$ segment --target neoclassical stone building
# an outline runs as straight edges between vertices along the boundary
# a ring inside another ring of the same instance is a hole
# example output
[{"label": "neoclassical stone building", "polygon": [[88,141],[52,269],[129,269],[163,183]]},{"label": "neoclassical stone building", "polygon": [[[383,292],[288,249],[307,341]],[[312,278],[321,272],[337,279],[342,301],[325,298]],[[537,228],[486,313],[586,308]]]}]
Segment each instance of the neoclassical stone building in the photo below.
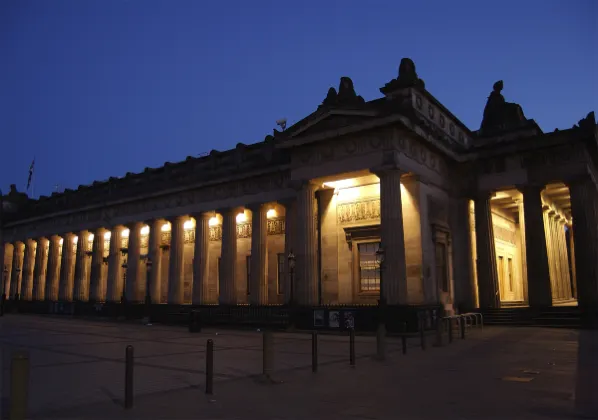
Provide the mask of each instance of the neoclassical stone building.
[{"label": "neoclassical stone building", "polygon": [[[506,102],[501,93],[503,82],[497,82],[488,100],[480,130],[470,130],[426,90],[410,59],[402,59],[398,77],[381,87],[382,98],[366,101],[355,93],[351,79],[342,77],[338,91],[332,88],[315,112],[283,131],[275,131],[262,142],[249,145],[238,143],[237,148],[154,168],[32,200],[14,189],[4,197],[2,224],[2,268],[5,294],[21,300],[119,302],[124,294],[129,302],[143,302],[147,287],[153,303],[171,304],[278,305],[294,300],[299,306],[376,304],[380,294],[380,271],[376,253],[381,245],[384,251],[383,290],[388,305],[443,305],[448,310],[523,304],[541,308],[564,303],[592,309],[598,305],[598,132],[593,112],[570,129],[544,133],[534,121],[525,117],[519,105]],[[291,275],[288,257],[291,251],[297,258]]]}]

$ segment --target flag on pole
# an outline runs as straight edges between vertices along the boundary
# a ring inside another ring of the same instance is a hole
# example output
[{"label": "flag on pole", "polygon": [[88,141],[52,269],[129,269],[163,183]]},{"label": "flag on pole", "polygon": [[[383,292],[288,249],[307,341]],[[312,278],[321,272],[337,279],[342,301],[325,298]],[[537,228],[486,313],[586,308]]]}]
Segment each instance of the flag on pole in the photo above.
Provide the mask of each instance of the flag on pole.
[{"label": "flag on pole", "polygon": [[34,158],[30,166],[29,171],[29,175],[28,177],[27,188],[26,188],[28,191],[31,185],[32,178],[34,170],[35,158]]}]

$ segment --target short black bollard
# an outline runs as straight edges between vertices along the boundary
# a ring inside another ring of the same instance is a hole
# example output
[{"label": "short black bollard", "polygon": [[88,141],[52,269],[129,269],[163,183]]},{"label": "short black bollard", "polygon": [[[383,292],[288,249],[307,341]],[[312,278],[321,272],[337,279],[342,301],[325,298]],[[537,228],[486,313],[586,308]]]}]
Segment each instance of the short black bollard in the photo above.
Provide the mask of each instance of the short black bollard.
[{"label": "short black bollard", "polygon": [[28,402],[29,368],[30,365],[28,352],[20,351],[15,353],[12,357],[11,367],[9,419],[22,420],[26,418]]},{"label": "short black bollard", "polygon": [[350,364],[351,366],[355,366],[355,332],[353,328],[351,328],[349,332],[350,342]]},{"label": "short black bollard", "polygon": [[436,346],[438,347],[442,347],[443,343],[442,342],[442,319],[438,318],[436,322]]},{"label": "short black bollard", "polygon": [[213,358],[214,344],[212,339],[208,339],[206,349],[206,378],[205,393],[210,395],[213,394],[213,372],[214,374],[213,366],[214,360]]},{"label": "short black bollard", "polygon": [[316,373],[318,369],[318,338],[317,331],[313,331],[312,334],[312,373]]},{"label": "short black bollard", "polygon": [[449,343],[452,343],[453,339],[453,318],[447,318],[448,328],[448,339]]},{"label": "short black bollard", "polygon": [[134,351],[133,346],[129,345],[126,348],[125,373],[125,409],[131,409],[133,405],[133,378],[134,356]]},{"label": "short black bollard", "polygon": [[426,343],[424,327],[424,321],[423,318],[420,322],[420,334],[421,346],[422,350],[426,350]]},{"label": "short black bollard", "polygon": [[465,319],[466,318],[462,317],[460,319],[461,338],[461,339],[465,339]]},{"label": "short black bollard", "polygon": [[402,336],[401,335],[402,345],[402,353],[405,355],[407,352],[407,340],[404,332]]}]

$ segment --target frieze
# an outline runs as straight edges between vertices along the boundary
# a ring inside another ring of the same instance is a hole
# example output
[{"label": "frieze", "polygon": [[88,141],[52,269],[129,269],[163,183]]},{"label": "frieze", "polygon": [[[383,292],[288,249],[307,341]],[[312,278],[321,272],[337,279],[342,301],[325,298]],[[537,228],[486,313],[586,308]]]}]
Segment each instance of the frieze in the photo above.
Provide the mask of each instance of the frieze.
[{"label": "frieze", "polygon": [[378,220],[380,217],[380,199],[378,198],[371,199],[355,202],[341,203],[337,205],[338,218],[338,222],[342,224],[371,220]]},{"label": "frieze", "polygon": [[195,229],[185,229],[184,232],[184,244],[194,244],[195,240]]},{"label": "frieze", "polygon": [[171,231],[163,231],[161,232],[160,241],[160,245],[170,245],[171,239]]},{"label": "frieze", "polygon": [[237,238],[251,238],[252,230],[252,228],[251,223],[240,223],[236,225],[237,234]]},{"label": "frieze", "polygon": [[140,247],[143,248],[148,248],[149,244],[149,235],[147,234],[143,235],[141,235],[140,242]]},{"label": "frieze", "polygon": [[284,234],[285,232],[285,218],[277,218],[275,219],[268,219],[267,224],[267,231],[268,235],[277,235]]},{"label": "frieze", "polygon": [[216,226],[210,226],[209,229],[209,240],[212,241],[221,241],[222,239],[222,228],[221,224]]},{"label": "frieze", "polygon": [[516,244],[516,232],[502,226],[495,225],[493,226],[494,234],[495,238],[512,244]]},{"label": "frieze", "polygon": [[123,248],[127,248],[128,246],[128,237],[121,237],[120,243],[120,247]]}]

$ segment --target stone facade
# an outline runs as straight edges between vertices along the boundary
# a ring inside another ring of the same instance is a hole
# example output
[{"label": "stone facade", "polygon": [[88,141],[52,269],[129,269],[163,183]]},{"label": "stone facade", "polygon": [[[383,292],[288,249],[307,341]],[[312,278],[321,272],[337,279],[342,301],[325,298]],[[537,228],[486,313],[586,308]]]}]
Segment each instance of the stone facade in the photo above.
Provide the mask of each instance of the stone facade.
[{"label": "stone facade", "polygon": [[[479,306],[490,308],[508,304],[543,307],[561,303],[576,303],[589,308],[598,305],[598,256],[597,128],[593,113],[568,130],[545,133],[516,105],[504,101],[498,81],[490,95],[481,130],[470,130],[426,90],[411,61],[404,58],[397,77],[380,89],[384,97],[367,102],[355,93],[351,80],[343,77],[338,91],[332,88],[316,111],[282,132],[276,130],[262,142],[194,158],[118,178],[32,200],[15,189],[3,197],[0,244],[4,291],[9,299],[114,302],[122,300],[171,304],[274,305],[294,302],[301,305],[376,304],[381,296],[388,305],[442,304],[448,311]],[[294,270],[289,267],[291,253],[295,259]]]}]

